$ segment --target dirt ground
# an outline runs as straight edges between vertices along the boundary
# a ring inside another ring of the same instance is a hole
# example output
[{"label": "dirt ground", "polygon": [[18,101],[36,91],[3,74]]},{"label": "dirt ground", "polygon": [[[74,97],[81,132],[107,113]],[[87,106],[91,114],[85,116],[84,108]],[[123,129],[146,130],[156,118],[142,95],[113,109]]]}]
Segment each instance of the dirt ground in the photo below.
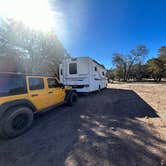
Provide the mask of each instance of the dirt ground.
[{"label": "dirt ground", "polygon": [[162,84],[109,84],[109,88],[104,90],[99,93],[95,93],[87,95],[80,96],[78,103],[73,107],[68,107],[64,106],[60,107],[36,117],[36,119],[31,130],[19,137],[11,140],[0,140],[0,166],[161,166],[166,166],[166,85]]}]

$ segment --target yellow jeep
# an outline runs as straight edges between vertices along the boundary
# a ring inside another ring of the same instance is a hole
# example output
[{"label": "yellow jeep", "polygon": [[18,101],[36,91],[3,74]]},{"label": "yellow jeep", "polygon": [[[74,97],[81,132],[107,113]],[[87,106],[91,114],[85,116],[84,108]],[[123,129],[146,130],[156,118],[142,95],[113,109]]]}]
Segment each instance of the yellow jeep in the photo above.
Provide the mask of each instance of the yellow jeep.
[{"label": "yellow jeep", "polygon": [[11,138],[20,135],[28,129],[29,129],[32,124],[34,117],[34,113],[41,112],[41,111],[50,109],[54,107],[65,103],[71,106],[77,101],[77,96],[76,92],[69,87],[66,87],[59,83],[59,81],[56,77],[27,75],[22,74],[8,73],[0,73],[0,137]]}]

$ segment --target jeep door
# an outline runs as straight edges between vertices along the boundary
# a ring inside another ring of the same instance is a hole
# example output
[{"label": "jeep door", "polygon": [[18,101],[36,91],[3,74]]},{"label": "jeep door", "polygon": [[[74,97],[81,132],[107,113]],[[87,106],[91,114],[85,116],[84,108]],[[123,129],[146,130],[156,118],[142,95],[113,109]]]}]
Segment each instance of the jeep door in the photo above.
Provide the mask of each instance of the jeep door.
[{"label": "jeep door", "polygon": [[48,89],[49,99],[50,105],[54,105],[58,104],[62,102],[64,102],[65,94],[65,89],[61,88],[59,85],[59,81],[57,79],[53,78],[48,78],[47,81],[48,85]]},{"label": "jeep door", "polygon": [[31,76],[27,77],[28,92],[29,98],[29,99],[34,105],[37,109],[39,111],[48,107],[49,107],[49,104],[47,99],[48,95],[48,92],[46,87],[45,86],[45,82],[46,80],[42,77]]}]

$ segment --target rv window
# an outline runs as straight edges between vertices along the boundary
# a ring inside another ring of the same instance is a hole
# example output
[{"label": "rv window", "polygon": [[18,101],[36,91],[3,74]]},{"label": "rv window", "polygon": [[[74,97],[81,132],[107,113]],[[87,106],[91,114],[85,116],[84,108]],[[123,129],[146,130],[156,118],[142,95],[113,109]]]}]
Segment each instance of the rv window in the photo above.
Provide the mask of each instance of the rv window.
[{"label": "rv window", "polygon": [[97,67],[95,67],[95,71],[97,71]]},{"label": "rv window", "polygon": [[77,63],[70,63],[69,66],[69,73],[72,74],[77,74]]},{"label": "rv window", "polygon": [[102,71],[103,77],[105,75],[104,71],[103,73]]}]

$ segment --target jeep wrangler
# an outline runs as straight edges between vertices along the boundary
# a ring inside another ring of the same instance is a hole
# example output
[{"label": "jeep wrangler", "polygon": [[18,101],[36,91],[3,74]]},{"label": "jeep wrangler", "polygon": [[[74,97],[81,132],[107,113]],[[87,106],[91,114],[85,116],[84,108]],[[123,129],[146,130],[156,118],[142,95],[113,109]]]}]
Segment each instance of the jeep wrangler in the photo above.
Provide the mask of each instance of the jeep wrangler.
[{"label": "jeep wrangler", "polygon": [[48,110],[54,107],[62,104],[66,104],[72,106],[77,100],[77,93],[70,87],[66,87],[62,84],[60,84],[58,79],[55,77],[44,76],[36,75],[38,76],[20,74],[14,73],[0,73],[0,136],[6,138],[12,138],[20,135],[29,129],[32,125],[34,118],[34,114],[40,112],[44,110]]}]

